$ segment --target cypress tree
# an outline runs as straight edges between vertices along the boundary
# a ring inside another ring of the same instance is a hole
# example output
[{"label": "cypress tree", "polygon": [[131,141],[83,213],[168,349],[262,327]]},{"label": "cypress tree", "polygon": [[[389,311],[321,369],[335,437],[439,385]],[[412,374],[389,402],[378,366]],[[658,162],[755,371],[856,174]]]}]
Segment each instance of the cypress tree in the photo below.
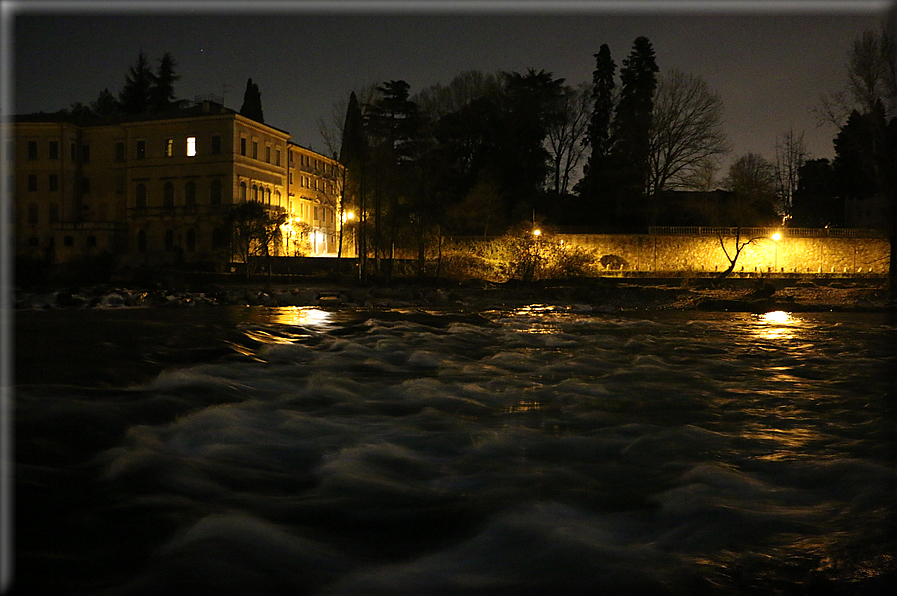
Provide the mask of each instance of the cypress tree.
[{"label": "cypress tree", "polygon": [[247,86],[244,95],[243,103],[240,109],[240,114],[258,122],[264,123],[264,119],[260,94],[258,86],[249,78],[247,82]]},{"label": "cypress tree", "polygon": [[584,199],[588,201],[588,206],[592,207],[599,189],[603,185],[609,166],[608,160],[611,148],[611,126],[614,109],[614,99],[613,94],[616,65],[613,61],[607,44],[602,44],[598,53],[594,55],[596,59],[596,67],[593,73],[593,89],[592,93],[593,107],[586,138],[584,143],[592,148],[587,164],[584,166],[583,177],[574,189]]}]

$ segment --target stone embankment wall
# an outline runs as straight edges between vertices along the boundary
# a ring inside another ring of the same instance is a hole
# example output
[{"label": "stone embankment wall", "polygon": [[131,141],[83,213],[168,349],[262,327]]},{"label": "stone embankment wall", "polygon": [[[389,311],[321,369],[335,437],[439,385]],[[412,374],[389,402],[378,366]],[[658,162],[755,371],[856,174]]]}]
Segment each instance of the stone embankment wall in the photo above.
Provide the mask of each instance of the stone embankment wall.
[{"label": "stone embankment wall", "polygon": [[[744,248],[738,258],[734,273],[861,274],[886,274],[889,266],[889,241],[883,238],[857,237],[790,237],[786,235],[776,241],[769,237],[754,239]],[[607,255],[616,255],[626,261],[622,271],[655,272],[717,272],[726,270],[729,264],[717,235],[666,235],[662,234],[620,235],[559,234],[557,238],[595,253],[598,258]],[[721,237],[730,256],[735,254],[735,235]],[[742,237],[741,242],[749,239]]]}]

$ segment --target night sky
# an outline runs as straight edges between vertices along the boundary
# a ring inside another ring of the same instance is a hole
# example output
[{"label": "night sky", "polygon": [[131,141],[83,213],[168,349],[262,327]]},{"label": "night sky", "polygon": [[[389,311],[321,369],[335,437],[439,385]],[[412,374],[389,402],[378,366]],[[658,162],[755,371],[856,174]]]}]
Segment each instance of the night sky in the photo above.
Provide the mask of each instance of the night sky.
[{"label": "night sky", "polygon": [[743,8],[733,11],[731,2],[667,2],[491,3],[373,3],[336,1],[312,3],[111,3],[90,13],[74,12],[75,5],[42,9],[39,3],[25,3],[14,17],[14,112],[55,111],[76,102],[89,103],[106,87],[116,95],[141,48],[155,65],[166,50],[175,57],[181,77],[175,88],[177,98],[192,99],[198,95],[224,96],[226,106],[239,110],[248,77],[260,86],[266,123],[291,133],[294,142],[326,153],[318,122],[331,117],[335,103],[371,83],[404,78],[411,86],[412,93],[468,70],[525,72],[529,68],[548,71],[572,84],[591,81],[595,52],[606,42],[619,69],[635,38],[643,34],[652,41],[661,72],[674,68],[703,77],[723,98],[733,157],[751,151],[773,159],[776,137],[790,128],[803,133],[813,157],[832,157],[833,125],[819,127],[811,108],[819,104],[819,94],[844,85],[847,53],[853,40],[867,29],[878,29],[890,4],[885,1],[822,2],[734,2]]}]

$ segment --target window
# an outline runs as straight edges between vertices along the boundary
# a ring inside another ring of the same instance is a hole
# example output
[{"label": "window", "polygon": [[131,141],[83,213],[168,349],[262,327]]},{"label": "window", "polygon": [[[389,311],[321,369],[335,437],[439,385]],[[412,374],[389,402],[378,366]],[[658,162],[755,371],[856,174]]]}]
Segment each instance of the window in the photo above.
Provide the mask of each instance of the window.
[{"label": "window", "polygon": [[267,202],[270,206],[271,200],[271,195],[272,197],[271,189],[269,188],[265,190],[266,198],[266,204]]},{"label": "window", "polygon": [[34,192],[38,190],[38,178],[36,174],[28,174],[28,191]]},{"label": "window", "polygon": [[35,203],[30,203],[28,206],[28,223],[33,224],[38,223],[39,217],[38,205]]},{"label": "window", "polygon": [[92,236],[87,236],[86,241],[86,246],[89,247],[96,247],[97,243],[96,237],[91,235]]},{"label": "window", "polygon": [[52,173],[49,177],[49,191],[54,192],[58,191],[58,179],[59,181],[58,175]]},{"label": "window", "polygon": [[146,156],[146,140],[138,140],[136,143],[136,155],[137,159],[144,159]]},{"label": "window", "polygon": [[165,238],[164,242],[165,250],[170,252],[174,250],[174,233],[172,229],[168,229],[165,233]]},{"label": "window", "polygon": [[215,250],[223,248],[226,246],[224,234],[221,228],[216,227],[212,231],[212,249]]},{"label": "window", "polygon": [[257,141],[253,141],[252,146],[252,158],[254,159],[258,159],[258,143]]},{"label": "window", "polygon": [[90,193],[90,178],[88,177],[82,177],[81,180],[81,193],[86,194]]},{"label": "window", "polygon": [[71,143],[70,146],[70,157],[72,162],[77,161],[78,156],[77,155],[77,146],[75,143]]},{"label": "window", "polygon": [[275,204],[277,205],[281,205],[281,194],[279,190],[274,191]]},{"label": "window", "polygon": [[64,239],[64,243],[63,241],[64,246],[70,246],[68,247],[74,246],[74,240],[73,236],[65,236]]},{"label": "window", "polygon": [[253,197],[252,197],[254,201],[258,201],[259,199],[259,188],[257,185],[253,185],[252,188],[253,193]]},{"label": "window", "polygon": [[174,208],[174,185],[170,182],[165,182],[163,189],[163,206],[167,208]]},{"label": "window", "polygon": [[115,146],[115,162],[125,162],[125,142],[117,142]]},{"label": "window", "polygon": [[135,199],[135,206],[138,208],[146,208],[147,204],[147,195],[146,184],[140,183],[136,186]]},{"label": "window", "polygon": [[48,159],[55,160],[59,159],[59,142],[54,140],[49,142],[48,155]]},{"label": "window", "polygon": [[240,155],[242,156],[246,156],[246,138],[241,138],[240,141]]},{"label": "window", "polygon": [[275,153],[275,165],[280,167],[281,163],[281,150],[278,148]]},{"label": "window", "polygon": [[82,145],[82,151],[81,158],[83,162],[89,162],[90,160],[90,145]]},{"label": "window", "polygon": [[167,157],[173,157],[173,139],[169,138],[165,140],[164,155]]},{"label": "window", "polygon": [[247,186],[245,182],[241,182],[240,185],[240,196],[241,200],[246,201],[247,199]]},{"label": "window", "polygon": [[293,172],[289,172],[289,184],[293,185]]},{"label": "window", "polygon": [[196,232],[194,228],[189,228],[186,233],[186,250],[190,252],[195,252],[196,248]]},{"label": "window", "polygon": [[59,205],[55,203],[49,204],[49,220],[51,223],[55,223],[59,222]]},{"label": "window", "polygon": [[211,154],[221,154],[221,135],[213,135],[211,138]]},{"label": "window", "polygon": [[184,191],[184,200],[186,206],[196,206],[196,185],[194,181],[189,181],[185,184]]},{"label": "window", "polygon": [[37,141],[28,141],[27,148],[27,160],[38,160],[38,152]]},{"label": "window", "polygon": [[146,252],[147,248],[147,233],[143,230],[139,230],[137,236],[137,252]]},{"label": "window", "polygon": [[266,163],[270,163],[271,161],[271,148],[270,146],[266,146],[266,154],[265,159]]},{"label": "window", "polygon": [[190,157],[196,156],[197,152],[196,151],[196,137],[187,137],[187,156]]},{"label": "window", "polygon": [[213,180],[210,185],[210,205],[220,205],[222,200],[222,184],[220,180]]}]

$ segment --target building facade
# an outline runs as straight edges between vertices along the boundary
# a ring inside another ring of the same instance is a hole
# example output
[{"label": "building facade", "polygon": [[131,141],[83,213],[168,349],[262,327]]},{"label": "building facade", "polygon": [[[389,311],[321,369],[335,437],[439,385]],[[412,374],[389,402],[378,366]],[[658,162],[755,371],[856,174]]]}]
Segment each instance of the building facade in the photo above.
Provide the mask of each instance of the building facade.
[{"label": "building facade", "polygon": [[275,255],[335,255],[340,223],[340,166],[336,161],[291,142],[288,132],[254,121],[211,101],[171,112],[89,124],[76,124],[56,115],[19,116],[10,125],[8,155],[14,162],[8,188],[14,197],[16,255],[58,264],[108,253],[131,265],[156,265],[189,262],[227,263],[232,257],[226,219],[231,206],[250,200],[285,209],[289,220],[282,228],[283,242],[274,248]]}]

